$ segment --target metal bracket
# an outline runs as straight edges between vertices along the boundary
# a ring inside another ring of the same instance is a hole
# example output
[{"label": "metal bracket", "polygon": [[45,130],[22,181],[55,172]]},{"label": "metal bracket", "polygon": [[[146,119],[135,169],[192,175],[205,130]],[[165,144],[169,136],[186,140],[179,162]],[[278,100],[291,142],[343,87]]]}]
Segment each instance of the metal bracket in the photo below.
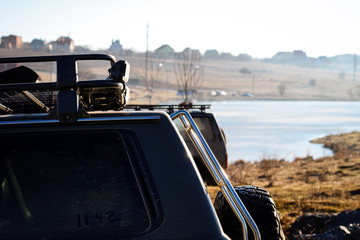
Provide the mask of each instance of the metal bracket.
[{"label": "metal bracket", "polygon": [[58,91],[57,108],[57,114],[60,122],[65,123],[73,123],[77,121],[78,115],[79,106],[78,101],[79,98],[77,88],[77,79],[78,81],[77,72],[77,62],[75,57],[71,57],[60,57],[57,61],[57,69],[61,69],[61,71],[57,71],[57,83],[56,81]]}]

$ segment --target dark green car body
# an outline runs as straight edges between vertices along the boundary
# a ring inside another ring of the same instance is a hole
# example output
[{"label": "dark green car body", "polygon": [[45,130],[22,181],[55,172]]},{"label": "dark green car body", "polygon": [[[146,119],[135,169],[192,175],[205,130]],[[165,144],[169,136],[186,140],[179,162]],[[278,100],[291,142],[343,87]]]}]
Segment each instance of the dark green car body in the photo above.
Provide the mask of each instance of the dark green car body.
[{"label": "dark green car body", "polygon": [[[103,109],[108,107],[101,101],[113,98],[118,102],[110,106],[117,108],[123,101],[124,83],[117,79],[101,83],[97,81],[78,83],[75,76],[77,59],[112,58],[107,56],[88,55],[71,55],[34,58],[0,59],[0,63],[10,62],[49,61],[57,61],[57,83],[48,83],[0,84],[0,141],[1,150],[0,161],[0,239],[16,240],[55,239],[229,239],[223,232],[211,201],[195,163],[186,144],[167,112],[155,111],[130,112],[124,111],[98,112],[92,109],[96,102]],[[19,114],[15,108],[24,106],[24,102],[29,105]],[[31,104],[42,108],[33,112],[29,109]],[[48,108],[42,107],[34,98],[48,104]],[[90,96],[92,88],[96,90],[96,96]]]}]

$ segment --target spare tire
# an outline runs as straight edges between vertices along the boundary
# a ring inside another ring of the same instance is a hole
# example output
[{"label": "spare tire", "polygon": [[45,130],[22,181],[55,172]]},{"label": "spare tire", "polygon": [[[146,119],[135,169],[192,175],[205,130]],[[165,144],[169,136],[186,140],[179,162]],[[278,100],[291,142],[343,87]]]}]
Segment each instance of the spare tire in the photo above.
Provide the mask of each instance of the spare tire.
[{"label": "spare tire", "polygon": [[[286,239],[281,226],[279,215],[274,202],[270,195],[270,193],[263,188],[252,186],[236,186],[234,188],[240,198],[258,227],[261,235],[261,240],[282,240]],[[214,205],[215,209],[224,231],[232,240],[239,240],[243,238],[241,224],[229,205],[221,192],[219,192],[215,199]],[[248,229],[249,239],[254,239],[254,235],[248,224]]]}]

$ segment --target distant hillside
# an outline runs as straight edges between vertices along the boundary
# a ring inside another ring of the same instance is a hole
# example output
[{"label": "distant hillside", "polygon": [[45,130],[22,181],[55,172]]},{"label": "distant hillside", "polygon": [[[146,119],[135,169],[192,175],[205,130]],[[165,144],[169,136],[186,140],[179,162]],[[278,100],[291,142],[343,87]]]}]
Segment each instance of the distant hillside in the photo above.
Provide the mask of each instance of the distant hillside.
[{"label": "distant hillside", "polygon": [[[238,59],[228,60],[221,59],[217,60],[207,58],[203,58],[200,66],[204,72],[204,80],[202,87],[198,89],[197,100],[205,101],[210,100],[268,99],[321,100],[360,100],[360,72],[355,75],[351,66],[354,56],[350,54],[327,58],[326,68],[313,66],[309,67],[304,66],[312,59],[299,51],[292,54],[286,53],[278,54],[276,58],[266,60],[248,59],[242,62]],[[152,103],[173,101],[177,102],[181,101],[181,96],[177,95],[178,86],[174,72],[174,61],[172,57],[166,58],[150,57],[148,64],[148,76],[152,76],[153,82]],[[145,54],[126,52],[115,54],[116,58],[127,60],[131,66],[130,81],[132,93],[132,102],[148,102],[149,100],[146,96],[145,86],[150,83],[145,83]],[[49,53],[20,50],[14,50],[0,49],[0,57],[21,56],[48,55]],[[97,68],[87,69],[90,74],[97,75]],[[92,52],[93,53],[113,53],[109,51]],[[322,61],[325,67],[325,57]],[[222,92],[217,96],[216,91]],[[335,62],[340,64],[334,67]],[[255,97],[250,98],[251,94]],[[158,67],[161,62],[161,68]],[[348,66],[343,68],[339,66]]]},{"label": "distant hillside", "polygon": [[360,58],[353,54],[347,54],[339,55],[331,57],[323,56],[316,58],[306,56],[306,53],[300,50],[291,52],[279,52],[270,59],[262,59],[261,61],[272,63],[290,65],[307,68],[331,69],[335,69],[343,71],[353,71],[355,66],[359,65]]}]

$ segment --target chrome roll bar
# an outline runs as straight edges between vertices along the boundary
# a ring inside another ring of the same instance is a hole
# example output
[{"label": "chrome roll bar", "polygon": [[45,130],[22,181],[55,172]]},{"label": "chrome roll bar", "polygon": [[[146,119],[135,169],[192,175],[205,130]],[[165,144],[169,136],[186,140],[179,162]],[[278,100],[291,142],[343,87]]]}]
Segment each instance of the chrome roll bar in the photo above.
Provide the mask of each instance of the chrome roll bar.
[{"label": "chrome roll bar", "polygon": [[221,167],[217,160],[197,126],[190,114],[190,113],[184,110],[181,110],[174,113],[170,114],[172,120],[179,118],[183,126],[202,159],[222,192],[233,211],[239,220],[241,224],[243,235],[243,239],[246,240],[248,239],[248,233],[246,223],[247,222],[251,228],[255,237],[255,240],[261,240],[259,229],[239,197],[228,178],[227,175]]}]

